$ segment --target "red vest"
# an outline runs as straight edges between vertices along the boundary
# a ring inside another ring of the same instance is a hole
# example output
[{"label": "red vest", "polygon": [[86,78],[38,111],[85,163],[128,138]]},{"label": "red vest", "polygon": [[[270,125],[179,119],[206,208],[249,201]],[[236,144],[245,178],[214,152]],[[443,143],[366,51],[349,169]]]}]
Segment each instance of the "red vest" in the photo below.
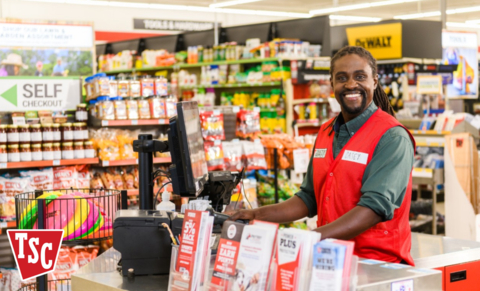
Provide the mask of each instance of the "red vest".
[{"label": "red vest", "polygon": [[[333,144],[334,132],[329,136],[330,128],[324,130],[333,120],[326,123],[321,127],[315,145],[313,163],[313,177],[318,213],[318,227],[334,221],[354,208],[360,200],[361,194],[362,180],[366,166],[370,162],[376,147],[379,141],[386,131],[395,126],[403,126],[392,116],[378,109],[350,139],[340,152],[335,160],[333,157]],[[409,215],[411,200],[412,181],[410,172],[410,178],[402,205],[394,211],[394,215],[392,220],[379,223],[353,239],[355,243],[354,253],[359,257],[399,263],[402,259],[412,266],[414,262],[410,254],[411,244],[411,232],[409,224]],[[415,140],[407,130],[413,143],[415,148]]]}]

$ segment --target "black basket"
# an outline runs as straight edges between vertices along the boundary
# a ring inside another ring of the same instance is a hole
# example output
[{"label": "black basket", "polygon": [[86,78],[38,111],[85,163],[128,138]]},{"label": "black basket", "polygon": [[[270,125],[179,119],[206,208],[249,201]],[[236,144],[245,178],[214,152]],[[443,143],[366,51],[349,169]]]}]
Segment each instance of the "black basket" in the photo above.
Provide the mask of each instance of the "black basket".
[{"label": "black basket", "polygon": [[[64,279],[60,280],[50,280],[47,282],[48,286],[48,291],[71,291],[71,280],[69,279]],[[17,290],[18,291],[34,291],[38,290],[37,287],[37,283],[33,283],[26,285]]]},{"label": "black basket", "polygon": [[[17,229],[63,229],[64,233],[63,242],[73,242],[77,243],[81,242],[102,240],[111,238],[113,234],[113,221],[117,210],[121,209],[121,190],[95,189],[63,189],[61,190],[39,190],[32,192],[26,192],[15,196],[15,201],[17,225]],[[38,218],[42,212],[39,208],[41,204],[43,207],[43,228]]]}]

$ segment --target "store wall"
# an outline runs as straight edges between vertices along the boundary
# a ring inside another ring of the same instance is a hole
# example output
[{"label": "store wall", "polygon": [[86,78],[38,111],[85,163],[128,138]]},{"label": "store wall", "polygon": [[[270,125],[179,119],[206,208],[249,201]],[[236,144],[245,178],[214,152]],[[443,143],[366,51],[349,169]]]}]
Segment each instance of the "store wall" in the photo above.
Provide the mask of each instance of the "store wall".
[{"label": "store wall", "polygon": [[[111,7],[84,5],[30,2],[19,0],[0,0],[1,6],[0,18],[12,18],[30,20],[54,20],[77,21],[86,21],[93,22],[96,31],[128,32],[170,34],[175,32],[169,31],[133,30],[133,18],[180,20],[201,21],[214,22],[214,13],[182,11],[150,9]],[[232,14],[218,14],[217,20],[224,27],[241,25],[282,20],[290,18],[267,16],[241,15]]]}]

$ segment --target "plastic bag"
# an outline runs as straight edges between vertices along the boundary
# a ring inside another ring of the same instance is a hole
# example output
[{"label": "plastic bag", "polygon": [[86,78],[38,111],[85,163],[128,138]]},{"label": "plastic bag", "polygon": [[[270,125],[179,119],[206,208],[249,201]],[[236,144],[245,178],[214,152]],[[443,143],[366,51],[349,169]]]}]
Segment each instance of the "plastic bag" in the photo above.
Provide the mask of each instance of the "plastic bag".
[{"label": "plastic bag", "polygon": [[79,167],[77,170],[77,176],[76,187],[80,189],[86,189],[90,188],[90,184],[91,182],[89,168],[88,166],[79,166]]},{"label": "plastic bag", "polygon": [[222,142],[222,146],[223,146],[225,166],[227,171],[241,171],[244,166],[242,159],[242,151],[243,153],[242,144],[239,142]]},{"label": "plastic bag", "polygon": [[54,172],[53,189],[57,190],[60,189],[65,189],[76,188],[76,183],[78,175],[75,166],[67,166],[63,167],[56,167],[54,168]]},{"label": "plastic bag", "polygon": [[217,142],[207,141],[204,144],[204,146],[206,158],[207,163],[208,171],[223,170],[225,170],[225,166],[223,150],[221,142]]},{"label": "plastic bag", "polygon": [[260,116],[258,112],[242,110],[237,113],[236,132],[236,136],[243,138],[256,139],[260,134]]},{"label": "plastic bag", "polygon": [[15,220],[15,195],[29,191],[33,191],[34,189],[29,188],[31,178],[27,177],[19,178],[21,177],[13,178],[8,178],[0,177],[0,220]]},{"label": "plastic bag", "polygon": [[118,140],[119,150],[120,159],[137,159],[138,157],[138,153],[134,152],[133,149],[133,141],[137,138],[135,137],[139,135],[137,131],[132,132],[128,131],[117,131],[116,139]]},{"label": "plastic bag", "polygon": [[125,186],[125,189],[129,190],[130,189],[136,189],[135,186],[135,177],[133,173],[133,169],[130,169],[130,171],[128,171],[128,168],[122,168],[122,179]]},{"label": "plastic bag", "polygon": [[46,190],[53,189],[54,178],[53,180],[54,175],[53,168],[49,167],[51,168],[46,168],[39,170],[20,171],[20,175],[23,177],[29,177],[29,187],[35,190]]},{"label": "plastic bag", "polygon": [[204,140],[210,140],[208,141],[219,140],[225,140],[224,123],[224,117],[222,113],[215,111],[207,111],[201,113],[200,116],[202,129],[202,133]]},{"label": "plastic bag", "polygon": [[246,171],[256,170],[263,169],[267,169],[267,164],[265,158],[265,153],[263,145],[258,141],[253,142],[245,141],[241,142],[243,149],[243,154],[244,154],[243,158],[245,161]]}]

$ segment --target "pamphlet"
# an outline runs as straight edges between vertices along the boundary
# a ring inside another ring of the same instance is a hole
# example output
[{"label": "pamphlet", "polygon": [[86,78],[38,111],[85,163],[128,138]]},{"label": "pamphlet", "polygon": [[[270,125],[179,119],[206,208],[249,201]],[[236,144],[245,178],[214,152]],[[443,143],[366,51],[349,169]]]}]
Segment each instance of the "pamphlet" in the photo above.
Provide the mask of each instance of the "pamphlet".
[{"label": "pamphlet", "polygon": [[325,290],[338,291],[342,291],[342,280],[345,258],[346,246],[326,240],[316,243],[313,250],[313,265],[309,291],[321,291]]}]

